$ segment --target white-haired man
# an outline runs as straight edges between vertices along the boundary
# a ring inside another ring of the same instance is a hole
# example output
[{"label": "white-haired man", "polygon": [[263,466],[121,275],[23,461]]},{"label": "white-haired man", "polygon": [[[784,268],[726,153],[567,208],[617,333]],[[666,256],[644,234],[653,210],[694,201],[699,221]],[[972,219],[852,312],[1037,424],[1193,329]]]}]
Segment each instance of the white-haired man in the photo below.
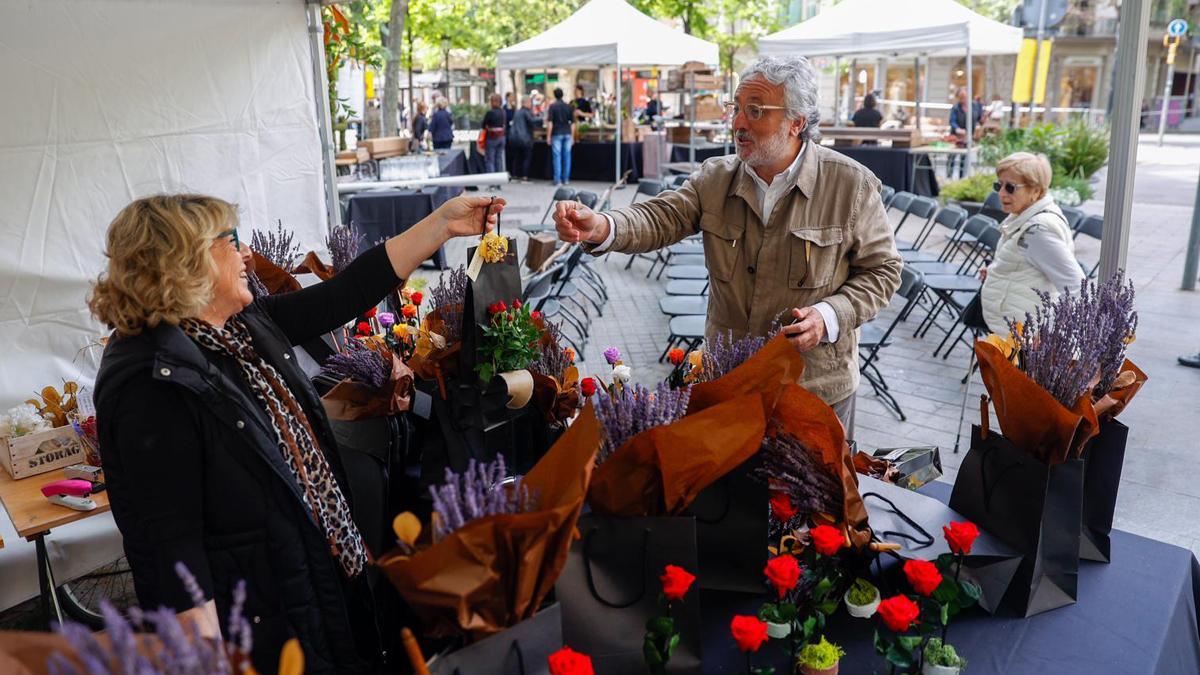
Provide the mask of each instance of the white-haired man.
[{"label": "white-haired man", "polygon": [[705,337],[730,332],[733,338],[765,334],[781,314],[788,313],[793,322],[782,330],[807,360],[801,383],[832,406],[851,435],[853,427],[854,395],[859,382],[856,329],[886,305],[899,285],[902,264],[880,196],[880,182],[867,168],[815,142],[819,118],[816,75],[808,61],[800,57],[765,57],[744,70],[730,110],[737,155],[710,159],[678,189],[623,209],[598,214],[575,202],[558,202],[554,216],[560,239],[586,243],[594,254],[610,251],[639,253],[667,247],[692,234],[702,233],[710,284]]}]

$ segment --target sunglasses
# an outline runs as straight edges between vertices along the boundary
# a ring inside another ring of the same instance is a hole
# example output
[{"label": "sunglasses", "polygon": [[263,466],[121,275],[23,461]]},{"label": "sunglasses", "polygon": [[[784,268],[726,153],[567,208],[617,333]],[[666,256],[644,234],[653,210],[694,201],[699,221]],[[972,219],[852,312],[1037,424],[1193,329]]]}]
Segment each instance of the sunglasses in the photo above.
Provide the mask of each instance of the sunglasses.
[{"label": "sunglasses", "polygon": [[237,229],[235,228],[220,233],[217,237],[222,238],[229,237],[232,244],[233,244],[234,248],[240,250],[240,242]]},{"label": "sunglasses", "polygon": [[998,193],[1002,189],[1011,195],[1015,193],[1018,188],[1026,187],[1026,184],[1017,184],[1010,182],[1002,183],[998,181],[993,183],[993,190]]},{"label": "sunglasses", "polygon": [[733,102],[727,102],[722,105],[729,114],[731,119],[744,111],[748,119],[755,121],[760,120],[763,116],[765,110],[786,110],[785,106],[769,105],[749,104],[742,106]]}]

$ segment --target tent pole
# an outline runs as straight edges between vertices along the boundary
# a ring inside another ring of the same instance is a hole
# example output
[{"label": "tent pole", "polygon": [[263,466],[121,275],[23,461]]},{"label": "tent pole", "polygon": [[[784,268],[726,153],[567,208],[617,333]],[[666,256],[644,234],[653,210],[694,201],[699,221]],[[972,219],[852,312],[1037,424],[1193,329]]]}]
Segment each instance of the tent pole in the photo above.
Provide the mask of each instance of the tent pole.
[{"label": "tent pole", "polygon": [[970,29],[968,23],[967,32],[966,55],[966,73],[968,101],[966,107],[966,153],[964,157],[963,166],[964,177],[971,177],[971,152],[973,144],[974,126],[974,101],[973,78],[973,66],[970,39]]},{"label": "tent pole", "polygon": [[919,133],[923,130],[921,128],[922,106],[923,98],[921,94],[921,87],[920,56],[914,57],[914,88],[915,112],[916,120],[915,127]]},{"label": "tent pole", "polygon": [[622,116],[622,92],[621,69],[620,61],[618,56],[616,64],[616,122],[615,137],[616,141],[615,146],[615,165],[614,184],[619,182],[621,174],[621,156],[622,140],[621,136]]},{"label": "tent pole", "polygon": [[833,113],[833,122],[835,127],[840,125],[840,101],[841,95],[840,68],[840,55],[835,58],[835,71],[834,75],[835,85],[835,91]]},{"label": "tent pole", "polygon": [[1106,182],[1099,276],[1101,280],[1106,280],[1119,270],[1125,267],[1129,244],[1129,233],[1135,170],[1137,155],[1140,108],[1144,91],[1145,63],[1150,8],[1149,3],[1125,2],[1120,7],[1120,29],[1116,50],[1116,66],[1114,77],[1108,178]]},{"label": "tent pole", "polygon": [[329,231],[341,225],[340,208],[336,182],[336,169],[334,164],[333,135],[328,104],[328,86],[323,39],[324,30],[320,3],[314,0],[310,0],[306,5],[307,21],[315,92],[317,123],[317,131],[320,141],[325,182],[325,198],[327,217],[327,227]]}]

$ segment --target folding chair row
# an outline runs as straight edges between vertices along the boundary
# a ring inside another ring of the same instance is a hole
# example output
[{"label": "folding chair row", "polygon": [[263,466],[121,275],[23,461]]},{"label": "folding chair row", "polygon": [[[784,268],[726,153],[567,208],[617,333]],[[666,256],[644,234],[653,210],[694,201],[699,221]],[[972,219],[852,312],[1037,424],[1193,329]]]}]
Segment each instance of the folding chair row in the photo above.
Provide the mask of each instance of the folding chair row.
[{"label": "folding chair row", "polygon": [[884,375],[876,365],[880,351],[892,343],[888,340],[897,326],[920,298],[924,288],[924,276],[921,271],[907,266],[901,271],[901,283],[894,297],[904,298],[905,304],[892,321],[883,328],[880,321],[874,320],[861,326],[859,340],[860,372],[879,398],[882,404],[898,416],[901,421],[905,421],[906,417],[899,403],[890,391]]}]

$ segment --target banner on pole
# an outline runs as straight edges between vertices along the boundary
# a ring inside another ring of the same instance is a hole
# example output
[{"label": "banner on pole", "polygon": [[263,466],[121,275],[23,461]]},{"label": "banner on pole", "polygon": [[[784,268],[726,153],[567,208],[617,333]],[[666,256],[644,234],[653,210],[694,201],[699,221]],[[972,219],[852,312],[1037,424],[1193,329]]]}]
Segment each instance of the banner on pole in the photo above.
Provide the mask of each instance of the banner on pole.
[{"label": "banner on pole", "polygon": [[[1037,104],[1044,104],[1052,47],[1052,41],[1043,39],[1040,50],[1035,38],[1024,38],[1022,42],[1015,69],[1011,101],[1021,104],[1028,104],[1032,101]],[[1037,71],[1035,77],[1035,66]]]}]

